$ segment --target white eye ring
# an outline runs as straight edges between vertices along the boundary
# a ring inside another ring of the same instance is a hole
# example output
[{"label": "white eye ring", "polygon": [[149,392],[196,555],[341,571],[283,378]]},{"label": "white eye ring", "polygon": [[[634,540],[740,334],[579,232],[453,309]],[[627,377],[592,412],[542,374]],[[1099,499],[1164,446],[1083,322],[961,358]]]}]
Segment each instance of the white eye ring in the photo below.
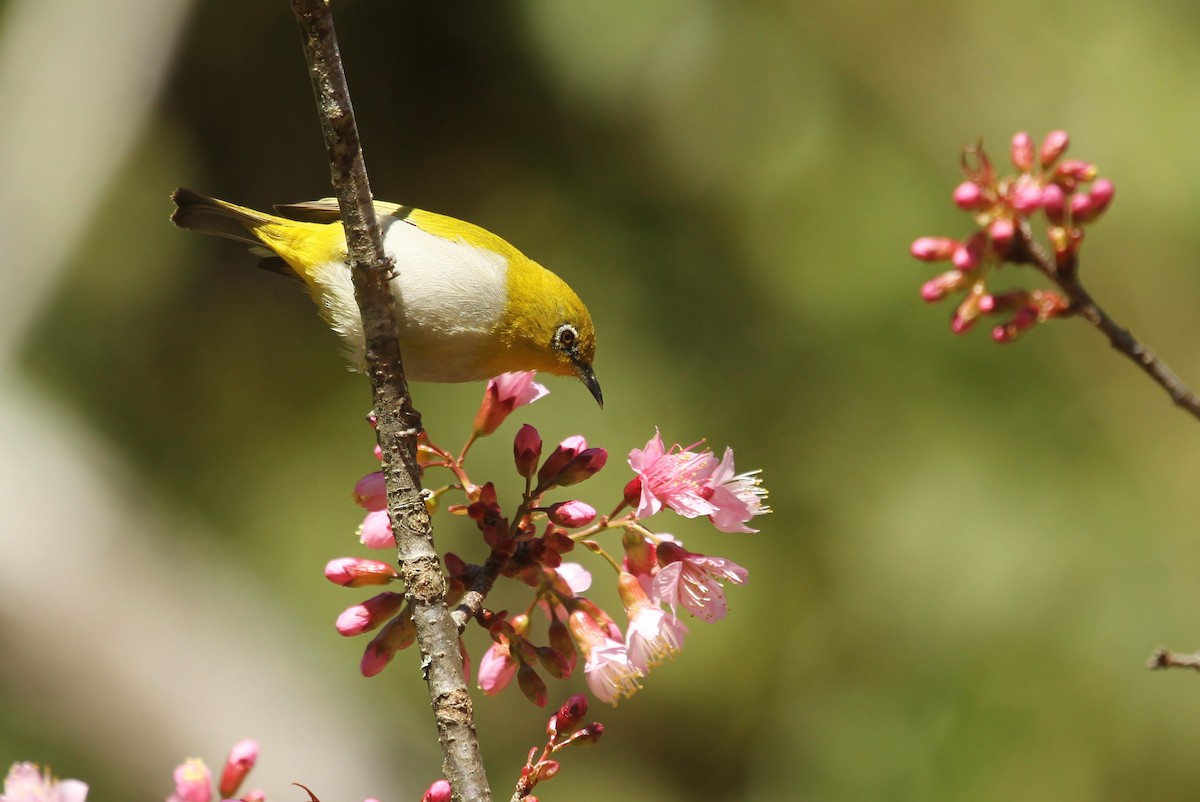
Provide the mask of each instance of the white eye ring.
[{"label": "white eye ring", "polygon": [[560,350],[569,350],[575,347],[579,340],[579,335],[577,330],[572,324],[564,323],[558,327],[555,333],[553,341],[553,348]]}]

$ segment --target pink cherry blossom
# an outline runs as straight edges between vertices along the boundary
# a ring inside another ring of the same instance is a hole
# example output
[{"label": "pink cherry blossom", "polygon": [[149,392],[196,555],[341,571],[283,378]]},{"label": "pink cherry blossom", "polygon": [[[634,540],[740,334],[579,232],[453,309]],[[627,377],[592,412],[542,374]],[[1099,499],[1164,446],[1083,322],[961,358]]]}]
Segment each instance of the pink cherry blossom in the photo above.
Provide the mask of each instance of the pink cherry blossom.
[{"label": "pink cherry blossom", "polygon": [[580,609],[571,613],[569,620],[570,630],[585,657],[584,675],[588,687],[597,698],[604,702],[615,705],[621,698],[630,697],[642,686],[637,682],[643,673],[630,661],[626,645],[606,634],[591,616]]},{"label": "pink cherry blossom", "polygon": [[728,559],[690,552],[672,543],[664,542],[658,546],[657,552],[661,567],[652,581],[653,596],[663,603],[681,605],[696,617],[710,623],[724,618],[728,610],[721,582],[726,581],[740,585],[747,580],[748,570]]},{"label": "pink cherry blossom", "polygon": [[475,434],[481,436],[493,433],[506,418],[518,407],[529,404],[547,395],[549,391],[542,385],[533,381],[534,371],[504,373],[489,380],[483,400],[475,418],[474,427]]},{"label": "pink cherry blossom", "polygon": [[697,452],[675,445],[669,450],[665,448],[658,429],[644,449],[635,449],[630,452],[628,463],[640,479],[640,493],[636,516],[642,518],[652,515],[665,506],[686,517],[692,518],[715,513],[717,508],[704,497],[705,481],[718,464],[710,451]]},{"label": "pink cherry blossom", "polygon": [[710,450],[694,451],[695,446],[684,448],[677,445],[668,450],[664,446],[658,430],[645,449],[635,449],[629,455],[629,465],[639,475],[626,489],[626,498],[637,495],[636,517],[642,518],[652,515],[665,506],[688,519],[707,515],[719,530],[727,532],[756,532],[744,525],[752,517],[771,512],[762,502],[767,494],[756,471],[735,475],[732,449],[727,448],[719,463]]},{"label": "pink cherry blossom", "polygon": [[651,600],[635,576],[623,571],[618,578],[618,589],[627,614],[629,624],[626,635],[626,644],[630,662],[642,673],[674,656],[680,651],[687,628],[675,615],[662,609],[659,604]]},{"label": "pink cherry blossom", "polygon": [[575,595],[580,595],[590,588],[592,581],[592,574],[580,564],[572,562],[564,562],[555,569],[558,574],[568,585]]},{"label": "pink cherry blossom", "polygon": [[190,758],[174,770],[175,792],[168,798],[166,802],[210,802],[212,796],[211,773],[203,761],[197,758]]},{"label": "pink cherry blossom", "polygon": [[706,485],[708,502],[715,507],[715,511],[708,516],[718,530],[725,532],[738,532],[751,533],[759,531],[748,527],[744,524],[753,517],[772,511],[762,503],[767,495],[766,489],[762,488],[758,470],[739,474],[734,474],[733,450],[727,448],[720,463],[708,478]]},{"label": "pink cherry blossom", "polygon": [[5,779],[3,793],[0,797],[1,802],[85,802],[88,791],[88,785],[75,779],[59,780],[55,779],[48,770],[40,770],[36,764],[25,762],[16,762],[11,767]]}]

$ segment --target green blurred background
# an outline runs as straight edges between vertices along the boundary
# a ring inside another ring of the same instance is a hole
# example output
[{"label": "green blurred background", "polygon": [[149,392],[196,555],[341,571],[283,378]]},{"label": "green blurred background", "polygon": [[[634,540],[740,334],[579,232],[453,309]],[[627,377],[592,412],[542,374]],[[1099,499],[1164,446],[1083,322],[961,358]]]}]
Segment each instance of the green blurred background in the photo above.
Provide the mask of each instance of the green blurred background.
[{"label": "green blurred background", "polygon": [[[609,734],[596,750],[566,754],[563,775],[538,791],[545,800],[1174,800],[1200,795],[1200,677],[1143,668],[1154,646],[1200,647],[1199,428],[1081,321],[1050,325],[1010,348],[948,333],[949,306],[923,306],[916,289],[933,271],[906,255],[915,236],[965,233],[969,221],[950,204],[959,146],[982,137],[1001,161],[1013,131],[1070,130],[1074,155],[1095,161],[1117,185],[1117,201],[1084,248],[1084,273],[1094,294],[1185,377],[1200,385],[1198,239],[1200,8],[1191,2],[681,2],[471,0],[453,4],[367,1],[337,4],[337,22],[375,195],[467,218],[503,235],[566,278],[588,302],[600,332],[597,366],[608,404],[602,413],[575,382],[549,379],[552,393],[475,451],[475,477],[510,476],[508,436],[526,419],[552,441],[577,432],[612,451],[610,467],[580,493],[601,508],[629,478],[622,457],[661,426],[666,440],[735,446],[739,469],[762,467],[774,510],[758,535],[725,535],[662,515],[652,525],[750,569],[723,624],[694,623],[685,651],[617,710],[593,708]],[[366,380],[345,370],[338,345],[293,285],[256,269],[239,246],[180,232],[167,223],[169,191],[181,184],[257,207],[329,194],[328,170],[294,21],[286,2],[9,0],[0,4],[0,266],[6,287],[0,299],[0,760],[33,759],[91,783],[93,800],[164,798],[172,766],[192,754],[217,766],[236,738],[258,737],[264,754],[253,780],[277,800],[303,798],[296,780],[326,799],[415,800],[440,767],[414,654],[369,681],[356,673],[363,641],[338,638],[332,620],[359,597],[321,579],[328,558],[358,553],[350,485],[372,465]],[[504,798],[546,718],[514,692],[478,702],[479,726],[497,799]],[[465,437],[480,386],[414,386],[428,429],[449,446]],[[474,555],[470,528],[438,518],[441,542]],[[607,601],[610,574],[585,556]],[[556,701],[581,684],[551,686]]]}]

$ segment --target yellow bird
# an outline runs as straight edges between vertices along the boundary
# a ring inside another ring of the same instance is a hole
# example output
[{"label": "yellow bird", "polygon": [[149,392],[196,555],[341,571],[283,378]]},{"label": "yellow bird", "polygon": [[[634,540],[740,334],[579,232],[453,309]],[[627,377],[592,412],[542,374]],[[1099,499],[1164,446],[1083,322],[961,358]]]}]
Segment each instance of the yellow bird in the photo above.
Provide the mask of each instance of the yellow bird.
[{"label": "yellow bird", "polygon": [[[578,377],[602,407],[603,397],[593,369],[596,336],[588,309],[567,284],[501,238],[473,224],[408,206],[376,201],[385,249],[398,269],[392,284],[406,376],[414,381],[459,382],[483,380],[504,372],[530,370]],[[353,366],[362,367],[365,349],[360,315],[354,294],[344,234],[336,199],[275,206],[277,215],[260,212],[180,188],[171,195],[177,207],[171,219],[180,227],[247,243],[264,256],[259,266],[303,281],[329,326],[347,343]]]}]

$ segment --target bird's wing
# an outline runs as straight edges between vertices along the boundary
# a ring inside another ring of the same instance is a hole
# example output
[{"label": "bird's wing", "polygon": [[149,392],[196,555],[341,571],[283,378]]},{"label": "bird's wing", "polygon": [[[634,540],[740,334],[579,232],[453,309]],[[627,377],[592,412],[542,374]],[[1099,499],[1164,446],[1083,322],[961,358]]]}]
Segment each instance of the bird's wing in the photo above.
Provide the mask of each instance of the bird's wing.
[{"label": "bird's wing", "polygon": [[[317,200],[286,204],[278,204],[273,207],[280,214],[291,219],[300,221],[326,224],[338,221],[341,217],[337,198],[323,198]],[[381,201],[375,201],[376,214],[393,216],[403,220],[412,211],[412,207]]]}]

